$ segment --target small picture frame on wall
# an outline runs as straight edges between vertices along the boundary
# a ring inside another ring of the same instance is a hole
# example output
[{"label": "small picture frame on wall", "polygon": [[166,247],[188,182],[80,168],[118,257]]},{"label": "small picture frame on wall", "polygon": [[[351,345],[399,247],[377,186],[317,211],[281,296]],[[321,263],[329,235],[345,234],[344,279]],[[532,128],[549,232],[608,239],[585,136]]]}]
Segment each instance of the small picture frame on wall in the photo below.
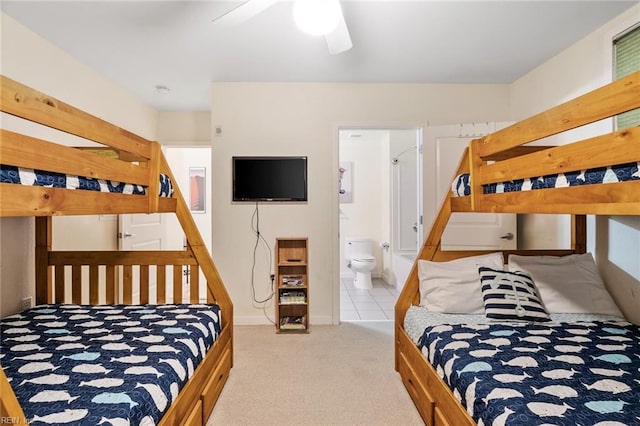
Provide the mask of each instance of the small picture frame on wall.
[{"label": "small picture frame on wall", "polygon": [[190,212],[195,213],[206,213],[206,169],[203,167],[190,167],[189,170]]}]

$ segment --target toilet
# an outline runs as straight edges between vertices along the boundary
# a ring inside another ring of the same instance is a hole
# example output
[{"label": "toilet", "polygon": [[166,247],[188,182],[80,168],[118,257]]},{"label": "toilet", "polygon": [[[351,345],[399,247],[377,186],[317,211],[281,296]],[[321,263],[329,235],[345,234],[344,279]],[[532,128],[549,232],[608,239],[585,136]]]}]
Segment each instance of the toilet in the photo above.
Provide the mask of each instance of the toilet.
[{"label": "toilet", "polygon": [[376,261],[373,255],[373,244],[370,239],[362,238],[346,238],[345,256],[347,261],[347,265],[355,274],[353,283],[356,288],[363,289],[369,289],[373,288],[371,278],[371,273],[374,269],[376,265]]}]

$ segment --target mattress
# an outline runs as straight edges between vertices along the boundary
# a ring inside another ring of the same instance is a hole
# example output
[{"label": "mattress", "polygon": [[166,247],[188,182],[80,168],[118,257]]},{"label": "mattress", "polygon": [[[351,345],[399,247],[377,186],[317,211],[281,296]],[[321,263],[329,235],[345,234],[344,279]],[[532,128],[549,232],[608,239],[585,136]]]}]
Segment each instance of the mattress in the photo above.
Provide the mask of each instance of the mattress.
[{"label": "mattress", "polygon": [[111,305],[94,306],[73,305],[44,305],[0,320],[0,362],[27,417],[33,425],[64,423],[78,425],[116,424],[153,425],[157,423],[197,367],[220,333],[220,312],[217,305]]},{"label": "mattress", "polygon": [[640,417],[640,328],[619,318],[605,320],[535,323],[492,323],[442,324],[427,326],[418,342],[419,348],[473,419],[480,425],[505,424],[554,424],[558,425],[635,424]]},{"label": "mattress", "polygon": [[[589,169],[580,171],[556,174],[483,185],[483,193],[488,194],[523,191],[542,189],[567,187],[593,184],[612,183],[634,180],[640,180],[640,162],[634,162],[614,166]],[[452,184],[452,191],[454,196],[467,196],[471,194],[470,185],[470,175],[467,173],[456,176]]]},{"label": "mattress", "polygon": [[[5,165],[0,165],[0,182],[5,183],[10,183],[34,186],[40,186],[67,189],[74,189],[137,195],[146,195],[147,186],[84,177],[18,167]],[[159,197],[171,197],[174,191],[172,183],[168,175],[160,174],[159,179]]]}]

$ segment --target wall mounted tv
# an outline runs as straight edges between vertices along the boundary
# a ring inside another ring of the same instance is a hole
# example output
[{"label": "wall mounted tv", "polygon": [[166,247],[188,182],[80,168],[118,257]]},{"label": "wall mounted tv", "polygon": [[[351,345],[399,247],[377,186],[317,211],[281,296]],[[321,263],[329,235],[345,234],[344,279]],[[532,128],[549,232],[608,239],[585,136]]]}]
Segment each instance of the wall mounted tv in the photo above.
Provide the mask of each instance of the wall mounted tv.
[{"label": "wall mounted tv", "polygon": [[307,157],[238,157],[232,157],[232,174],[233,178],[232,201],[268,202],[275,201],[289,201],[302,202],[307,201]]}]

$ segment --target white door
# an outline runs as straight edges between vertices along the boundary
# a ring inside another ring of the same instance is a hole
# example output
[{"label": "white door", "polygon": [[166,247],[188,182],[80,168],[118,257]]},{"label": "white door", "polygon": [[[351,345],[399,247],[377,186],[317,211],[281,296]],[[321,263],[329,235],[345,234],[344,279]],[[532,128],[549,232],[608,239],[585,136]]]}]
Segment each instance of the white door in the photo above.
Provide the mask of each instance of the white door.
[{"label": "white door", "polygon": [[[124,215],[119,215],[118,224],[118,240],[119,250],[132,251],[159,250],[166,249],[164,226],[164,215],[160,214],[126,214]],[[132,270],[133,279],[133,303],[140,303],[140,286],[138,285],[140,273],[139,267],[134,266]],[[157,284],[155,267],[151,267],[149,275],[149,294],[150,302],[156,301]],[[120,283],[123,280],[122,275],[123,271],[120,269]]]},{"label": "white door", "polygon": [[165,221],[162,214],[126,214],[119,216],[119,230],[118,237],[120,250],[161,250],[166,248],[164,225]]},{"label": "white door", "polygon": [[[432,127],[425,129],[425,180],[425,188],[429,187],[429,193],[425,193],[425,212],[428,212],[430,221],[427,223],[432,223],[443,199],[447,192],[451,190],[450,186],[463,152],[471,140],[487,134],[507,125],[509,123],[482,123]],[[450,219],[442,239],[442,249],[447,250],[486,250],[515,249],[517,245],[516,214],[470,213],[454,213]],[[429,179],[433,179],[434,185],[426,185]]]}]

